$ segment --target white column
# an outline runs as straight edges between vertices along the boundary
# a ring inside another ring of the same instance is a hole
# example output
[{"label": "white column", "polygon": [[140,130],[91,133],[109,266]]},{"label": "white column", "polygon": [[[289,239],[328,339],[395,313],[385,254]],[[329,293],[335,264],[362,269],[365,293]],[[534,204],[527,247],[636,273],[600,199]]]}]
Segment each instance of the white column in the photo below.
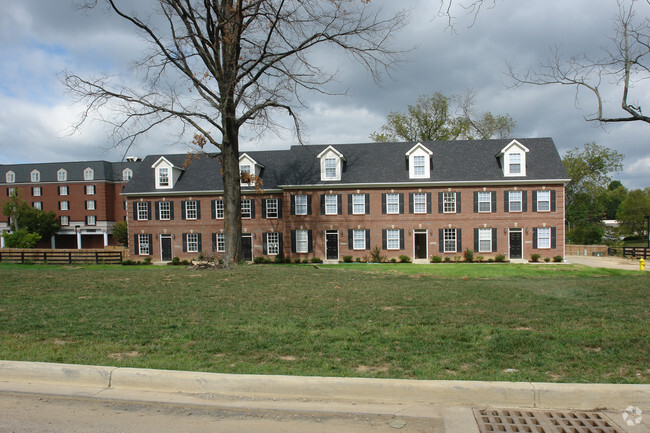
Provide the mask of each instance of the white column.
[{"label": "white column", "polygon": [[79,231],[77,231],[77,249],[81,249],[82,247],[81,236],[81,232]]},{"label": "white column", "polygon": [[103,233],[104,247],[108,246],[108,233],[106,232]]},{"label": "white column", "polygon": [[51,249],[56,249],[56,246],[55,235],[52,235],[51,238]]},{"label": "white column", "polygon": [[5,248],[5,238],[2,236],[0,236],[0,248]]}]

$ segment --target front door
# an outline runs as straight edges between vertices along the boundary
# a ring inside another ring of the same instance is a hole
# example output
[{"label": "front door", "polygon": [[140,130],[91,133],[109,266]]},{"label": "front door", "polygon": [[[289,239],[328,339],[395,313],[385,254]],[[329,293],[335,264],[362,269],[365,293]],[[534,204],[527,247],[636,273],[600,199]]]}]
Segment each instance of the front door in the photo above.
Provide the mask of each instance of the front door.
[{"label": "front door", "polygon": [[160,235],[161,251],[161,261],[166,262],[172,261],[172,242],[171,235]]},{"label": "front door", "polygon": [[510,259],[523,259],[522,250],[522,233],[519,229],[518,231],[510,231],[509,235],[509,239],[510,249],[509,247],[510,255]]},{"label": "front door", "polygon": [[249,262],[253,260],[252,245],[252,236],[249,234],[243,234],[242,237],[242,257],[244,261],[249,261]]},{"label": "front door", "polygon": [[415,259],[427,259],[427,232],[419,232],[415,231]]},{"label": "front door", "polygon": [[326,231],[326,260],[338,260],[339,256],[338,247],[338,231]]}]

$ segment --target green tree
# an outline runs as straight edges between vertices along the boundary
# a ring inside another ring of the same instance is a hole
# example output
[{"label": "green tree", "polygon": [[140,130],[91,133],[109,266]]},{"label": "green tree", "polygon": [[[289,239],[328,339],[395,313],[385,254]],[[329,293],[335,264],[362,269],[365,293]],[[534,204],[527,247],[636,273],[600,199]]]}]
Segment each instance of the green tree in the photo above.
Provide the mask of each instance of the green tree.
[{"label": "green tree", "polygon": [[7,248],[32,248],[36,246],[42,237],[37,233],[31,233],[26,229],[18,229],[20,230],[10,233],[5,232],[2,236],[5,238],[5,244]]},{"label": "green tree", "polygon": [[370,0],[149,0],[138,11],[138,4],[125,0],[83,0],[84,7],[91,8],[104,4],[108,11],[121,18],[143,37],[148,46],[136,64],[142,82],[136,85],[116,84],[104,76],[87,78],[67,72],[62,79],[68,91],[87,107],[77,127],[85,121],[91,111],[98,110],[98,118],[107,120],[119,142],[128,145],[157,125],[175,123],[183,131],[195,131],[194,143],[200,147],[211,145],[219,150],[224,188],[224,208],[225,258],[228,265],[241,260],[241,198],[239,160],[239,129],[246,125],[258,132],[279,126],[272,121],[278,112],[290,116],[300,140],[300,122],[295,109],[301,106],[302,91],[336,94],[332,88],[337,68],[321,55],[327,49],[341,50],[367,68],[374,79],[378,80],[383,70],[391,68],[400,58],[401,51],[391,47],[394,33],[406,24],[408,13],[400,11],[388,16]]},{"label": "green tree", "polygon": [[615,220],[620,205],[625,199],[627,197],[628,191],[622,184],[621,182],[616,180],[611,182],[607,189],[602,196],[601,199],[603,203],[605,214],[605,218],[611,220]]},{"label": "green tree", "polygon": [[[36,234],[40,237],[36,241],[36,243],[42,238],[47,239],[54,235],[61,227],[58,218],[55,213],[51,211],[47,212],[29,206],[25,201],[21,199],[18,193],[12,193],[9,200],[3,204],[2,211],[4,215],[9,216],[12,222],[13,230],[16,239],[27,239],[25,233],[32,234]],[[26,241],[15,241],[21,244],[25,243],[30,244],[33,236]]]},{"label": "green tree", "polygon": [[125,246],[128,246],[128,242],[129,238],[128,233],[128,223],[125,221],[120,221],[115,224],[113,231],[113,236],[116,241]]},{"label": "green tree", "polygon": [[650,188],[645,188],[644,190],[638,189],[630,191],[625,199],[621,204],[616,217],[625,233],[630,234],[648,235],[647,230],[647,221],[645,217],[650,215]]},{"label": "green tree", "polygon": [[582,149],[577,147],[568,152],[562,159],[571,181],[566,185],[566,214],[571,230],[567,236],[571,243],[599,243],[604,232],[601,221],[607,217],[604,197],[612,180],[610,174],[622,169],[623,154],[595,143],[586,143]]},{"label": "green tree", "polygon": [[447,96],[437,92],[430,96],[423,95],[419,96],[415,105],[408,105],[406,113],[390,112],[384,125],[377,132],[373,132],[369,137],[374,141],[380,142],[401,141],[423,141],[471,139],[506,138],[514,127],[515,123],[509,115],[494,115],[489,112],[477,115],[473,108],[474,93],[471,90],[461,97],[455,96]]}]

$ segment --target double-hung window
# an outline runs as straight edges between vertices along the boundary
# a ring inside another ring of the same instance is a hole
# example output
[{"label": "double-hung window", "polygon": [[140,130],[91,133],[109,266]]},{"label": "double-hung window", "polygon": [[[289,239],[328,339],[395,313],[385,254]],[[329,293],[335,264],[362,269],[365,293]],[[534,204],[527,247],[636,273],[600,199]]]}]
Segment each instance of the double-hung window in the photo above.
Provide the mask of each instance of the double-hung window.
[{"label": "double-hung window", "polygon": [[94,195],[96,194],[96,190],[95,185],[86,185],[85,187],[85,191],[86,195]]},{"label": "double-hung window", "polygon": [[63,196],[67,196],[68,194],[68,186],[61,186],[57,189],[59,190],[59,195]]},{"label": "double-hung window", "polygon": [[352,197],[352,213],[356,215],[359,214],[365,214],[366,211],[365,206],[365,194],[353,194]]},{"label": "double-hung window", "polygon": [[509,212],[521,212],[522,210],[522,191],[510,191],[508,192],[509,196]]},{"label": "double-hung window", "polygon": [[158,186],[162,187],[166,187],[169,186],[169,168],[165,167],[162,167],[158,168]]},{"label": "double-hung window", "polygon": [[57,172],[57,181],[62,182],[68,181],[67,180],[67,171],[64,169],[59,169]]},{"label": "double-hung window", "polygon": [[295,233],[296,244],[295,247],[297,253],[308,253],[309,240],[308,235],[308,230],[296,230]]},{"label": "double-hung window", "polygon": [[149,207],[147,202],[137,202],[136,210],[137,214],[137,220],[148,220],[149,218]]},{"label": "double-hung window", "polygon": [[326,195],[325,196],[325,214],[328,215],[337,215],[338,213],[338,200],[337,195],[332,194],[328,194]]},{"label": "double-hung window", "polygon": [[92,226],[96,225],[96,216],[92,215],[88,215],[87,217],[86,215],[86,225]]},{"label": "double-hung window", "polygon": [[492,211],[491,206],[491,192],[484,192],[480,191],[482,192],[478,192],[478,211],[481,212],[490,212]]},{"label": "double-hung window", "polygon": [[40,180],[40,172],[37,170],[33,170],[31,173],[31,182],[39,182]]},{"label": "double-hung window", "polygon": [[34,187],[33,186],[32,195],[36,197],[37,196],[41,196],[42,194],[42,192],[41,187]]},{"label": "double-hung window", "polygon": [[86,200],[86,209],[89,210],[95,210],[96,208],[96,201],[94,200]]},{"label": "double-hung window", "polygon": [[267,238],[267,251],[268,255],[278,255],[279,253],[279,233],[272,232],[266,234]]},{"label": "double-hung window", "polygon": [[417,214],[426,213],[427,211],[427,194],[425,193],[414,193],[413,196],[414,203],[413,204],[413,212]]},{"label": "double-hung window", "polygon": [[424,155],[417,155],[413,156],[413,175],[416,176],[425,176],[426,172],[425,171],[425,163],[426,159]]},{"label": "double-hung window", "polygon": [[59,209],[64,211],[68,211],[69,209],[69,202],[67,201],[60,201],[59,204]]},{"label": "double-hung window", "polygon": [[15,173],[12,171],[7,171],[5,177],[6,183],[15,183]]},{"label": "double-hung window", "polygon": [[214,201],[215,209],[215,218],[218,219],[224,219],[224,203],[223,199],[218,199]]},{"label": "double-hung window", "polygon": [[242,199],[241,202],[241,216],[242,218],[251,219],[252,217],[252,208],[251,199]]},{"label": "double-hung window", "polygon": [[443,229],[444,252],[457,252],[457,229]]},{"label": "double-hung window", "polygon": [[216,233],[216,251],[219,252],[225,252],[225,234],[223,233]]},{"label": "double-hung window", "polygon": [[138,243],[139,249],[138,254],[141,255],[150,255],[150,245],[149,243],[150,235],[146,234],[138,234]]},{"label": "double-hung window", "polygon": [[365,250],[366,248],[366,230],[355,230],[357,229],[353,230],[353,249],[356,250]]},{"label": "double-hung window", "polygon": [[336,179],[337,177],[336,172],[337,166],[337,162],[336,158],[326,158],[325,161],[325,178],[328,179]]},{"label": "double-hung window", "polygon": [[399,214],[400,197],[398,193],[387,193],[385,197],[386,197],[386,213],[389,214]]},{"label": "double-hung window", "polygon": [[199,250],[199,234],[195,233],[190,233],[186,234],[186,248],[187,252],[198,252]]},{"label": "double-hung window", "polygon": [[279,216],[279,200],[277,199],[267,199],[266,202],[266,217],[269,218],[278,218]]},{"label": "double-hung window", "polygon": [[88,181],[89,180],[94,180],[94,170],[91,168],[86,168],[83,173],[84,180]]},{"label": "double-hung window", "polygon": [[162,201],[158,203],[159,207],[159,216],[160,220],[170,220],[171,218],[171,202],[167,201]]},{"label": "double-hung window", "polygon": [[387,229],[386,232],[386,245],[388,250],[396,250],[400,249],[400,229]]},{"label": "double-hung window", "polygon": [[542,212],[551,210],[551,195],[549,190],[545,190],[543,191],[537,191],[537,210]]},{"label": "double-hung window", "polygon": [[33,203],[33,207],[36,209],[42,210],[42,202],[38,201],[34,202]]},{"label": "double-hung window", "polygon": [[185,214],[186,212],[185,218],[188,220],[196,220],[198,217],[198,211],[197,209],[198,205],[196,200],[190,200],[185,202]]},{"label": "double-hung window", "polygon": [[295,195],[294,198],[295,214],[298,215],[307,215],[308,209],[308,202],[307,195]]},{"label": "double-hung window", "polygon": [[492,228],[479,228],[478,231],[478,252],[492,252]]},{"label": "double-hung window", "polygon": [[510,153],[508,157],[509,169],[509,173],[512,174],[521,174],[521,162],[522,158],[521,153]]},{"label": "double-hung window", "polygon": [[68,226],[70,223],[69,216],[60,216],[60,224],[63,226]]},{"label": "double-hung window", "polygon": [[443,212],[446,213],[456,213],[456,193],[454,192],[444,192],[443,195]]},{"label": "double-hung window", "polygon": [[541,227],[537,229],[537,248],[551,248],[551,228],[547,227],[545,228]]}]

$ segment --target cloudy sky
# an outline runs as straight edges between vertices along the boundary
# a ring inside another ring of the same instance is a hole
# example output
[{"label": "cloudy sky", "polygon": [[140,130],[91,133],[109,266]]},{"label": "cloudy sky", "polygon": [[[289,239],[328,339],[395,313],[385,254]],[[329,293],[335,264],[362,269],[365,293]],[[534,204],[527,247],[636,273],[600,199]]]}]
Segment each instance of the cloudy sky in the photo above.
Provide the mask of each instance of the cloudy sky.
[{"label": "cloudy sky", "polygon": [[[528,86],[513,88],[506,72],[508,63],[521,73],[549,57],[550,47],[558,45],[567,57],[581,53],[598,56],[612,32],[616,2],[612,0],[547,0],[541,1],[497,0],[495,7],[483,9],[472,27],[472,17],[457,9],[456,32],[449,32],[445,19],[435,19],[438,0],[372,0],[371,6],[383,6],[388,10],[396,6],[411,9],[410,24],[395,37],[394,46],[413,49],[404,57],[406,61],[380,83],[374,83],[366,71],[344,56],[328,53],[327,65],[341,65],[336,89],[347,89],[346,96],[305,95],[306,108],[300,111],[308,144],[369,142],[369,134],[379,129],[390,111],[403,111],[421,95],[428,95],[437,91],[447,95],[458,95],[471,88],[476,92],[476,110],[509,115],[517,122],[514,137],[553,137],[561,155],[575,147],[592,141],[625,154],[624,172],[615,174],[629,189],[650,186],[650,125],[639,122],[603,126],[583,120],[595,109],[593,96],[583,92],[576,102],[574,89],[560,86]],[[74,133],[70,128],[83,109],[64,90],[58,78],[64,70],[84,76],[107,74],[124,81],[132,80],[130,65],[143,51],[143,42],[128,25],[100,10],[83,12],[73,8],[73,0],[22,0],[18,2],[5,1],[0,13],[0,163],[14,163],[96,159],[121,160],[126,149],[113,147],[107,126],[98,121],[89,122]],[[158,130],[141,139],[128,155],[185,152],[189,150],[188,139],[171,139],[174,131]],[[292,133],[258,135],[244,130],[241,141],[242,150],[286,148],[297,141]],[[620,116],[620,89],[615,84],[603,83],[603,95],[608,105],[607,114]],[[650,102],[650,80],[635,84],[634,101],[646,107]],[[644,1],[637,4],[639,16],[650,17],[650,5]]]}]

